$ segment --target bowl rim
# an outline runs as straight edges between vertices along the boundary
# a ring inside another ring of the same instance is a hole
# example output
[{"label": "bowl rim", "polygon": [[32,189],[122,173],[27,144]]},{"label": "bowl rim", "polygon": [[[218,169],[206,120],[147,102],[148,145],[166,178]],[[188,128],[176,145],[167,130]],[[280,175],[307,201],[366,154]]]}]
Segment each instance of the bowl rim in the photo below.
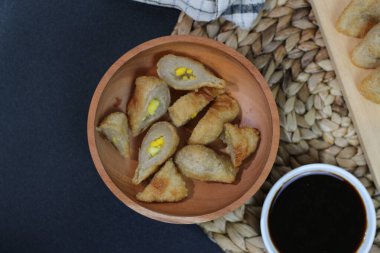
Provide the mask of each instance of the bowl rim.
[{"label": "bowl rim", "polygon": [[[139,213],[149,218],[164,222],[178,224],[189,224],[209,221],[220,217],[236,209],[241,206],[258,191],[266,179],[270,172],[274,163],[279,145],[280,135],[279,117],[277,107],[271,91],[265,79],[252,63],[240,53],[229,47],[221,43],[211,39],[186,35],[170,35],[156,38],[145,42],[131,49],[114,62],[102,77],[97,86],[92,97],[88,113],[87,130],[88,144],[92,159],[96,169],[105,184],[116,197],[130,208]],[[178,42],[198,44],[215,48],[227,54],[236,60],[250,72],[255,78],[266,98],[271,113],[272,129],[273,134],[271,142],[271,148],[266,161],[262,172],[254,184],[243,194],[237,199],[228,205],[216,211],[206,214],[191,216],[179,216],[161,213],[149,209],[137,204],[119,189],[110,177],[105,169],[101,160],[96,146],[95,137],[95,127],[94,123],[99,101],[103,91],[110,80],[123,64],[138,54],[145,50],[164,44]]]}]

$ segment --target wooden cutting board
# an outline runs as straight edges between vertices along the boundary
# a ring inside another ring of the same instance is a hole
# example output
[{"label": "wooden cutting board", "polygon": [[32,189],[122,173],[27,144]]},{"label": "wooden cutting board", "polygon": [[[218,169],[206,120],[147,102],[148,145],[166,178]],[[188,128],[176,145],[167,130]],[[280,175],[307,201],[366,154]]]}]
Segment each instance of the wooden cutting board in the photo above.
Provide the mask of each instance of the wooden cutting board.
[{"label": "wooden cutting board", "polygon": [[340,82],[341,87],[344,97],[349,109],[352,114],[352,118],[360,139],[361,144],[365,154],[367,162],[372,173],[377,188],[380,189],[380,125],[380,104],[373,103],[365,99],[358,91],[356,87],[359,82],[373,71],[359,68],[352,64],[349,56],[352,49],[361,40],[355,38],[349,37],[338,32],[335,28],[335,24],[340,14],[351,0],[311,0],[312,7],[320,26],[330,57],[333,62],[337,77]]}]

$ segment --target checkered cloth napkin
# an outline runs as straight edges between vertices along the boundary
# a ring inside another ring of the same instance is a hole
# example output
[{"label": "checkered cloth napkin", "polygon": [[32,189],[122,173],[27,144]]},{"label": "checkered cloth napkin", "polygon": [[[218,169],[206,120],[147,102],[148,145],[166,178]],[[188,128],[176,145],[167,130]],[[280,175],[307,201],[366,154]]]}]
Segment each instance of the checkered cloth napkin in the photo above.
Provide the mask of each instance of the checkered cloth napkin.
[{"label": "checkered cloth napkin", "polygon": [[194,19],[198,21],[207,21],[214,20],[221,16],[230,21],[234,22],[235,24],[243,29],[249,29],[256,18],[259,11],[263,8],[265,0],[135,0],[137,1],[150,4],[168,7],[173,7],[181,10]]}]

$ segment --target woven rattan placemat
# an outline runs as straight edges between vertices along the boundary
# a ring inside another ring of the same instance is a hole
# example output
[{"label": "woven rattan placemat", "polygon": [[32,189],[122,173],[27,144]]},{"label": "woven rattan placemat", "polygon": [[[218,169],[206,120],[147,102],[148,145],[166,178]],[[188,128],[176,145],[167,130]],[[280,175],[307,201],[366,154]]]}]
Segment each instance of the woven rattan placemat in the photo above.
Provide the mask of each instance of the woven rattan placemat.
[{"label": "woven rattan placemat", "polygon": [[[262,204],[268,191],[275,182],[286,172],[301,165],[319,162],[338,165],[346,169],[358,178],[364,185],[372,197],[377,211],[377,217],[380,218],[380,197],[373,183],[348,110],[338,84],[337,80],[314,15],[308,2],[304,0],[267,0],[265,8],[252,29],[248,31],[236,28],[232,23],[221,19],[207,23],[203,22],[195,22],[183,13],[179,17],[178,22],[174,29],[173,34],[187,34],[212,38],[221,42],[235,49],[248,58],[261,72],[269,84],[277,103],[281,122],[281,141],[275,164],[271,174],[258,192],[244,205],[223,217],[213,221],[199,224],[207,234],[210,239],[214,241],[226,252],[265,252],[264,246],[260,234],[259,222]],[[371,252],[380,252],[380,235],[378,232]],[[380,223],[378,219],[378,228]]]}]

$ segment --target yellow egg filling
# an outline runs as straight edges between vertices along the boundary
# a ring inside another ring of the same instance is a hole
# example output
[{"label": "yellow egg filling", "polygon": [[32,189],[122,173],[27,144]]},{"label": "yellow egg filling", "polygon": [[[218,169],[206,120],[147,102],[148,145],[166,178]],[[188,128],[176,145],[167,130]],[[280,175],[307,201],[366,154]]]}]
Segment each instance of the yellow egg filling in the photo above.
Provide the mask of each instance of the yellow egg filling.
[{"label": "yellow egg filling", "polygon": [[176,69],[175,72],[176,76],[180,77],[181,76],[185,74],[187,69],[185,68],[187,67],[180,67]]},{"label": "yellow egg filling", "polygon": [[151,115],[151,116],[155,114],[160,104],[160,101],[157,99],[153,99],[149,102],[148,106],[148,110],[147,108],[149,115]]},{"label": "yellow egg filling", "polygon": [[163,146],[165,142],[164,138],[162,136],[152,141],[149,145],[148,150],[147,148],[148,153],[152,156],[154,156],[160,151]]},{"label": "yellow egg filling", "polygon": [[196,78],[194,74],[193,75],[193,71],[191,68],[181,67],[180,67],[175,70],[175,74],[179,79],[184,80],[194,80]]}]

